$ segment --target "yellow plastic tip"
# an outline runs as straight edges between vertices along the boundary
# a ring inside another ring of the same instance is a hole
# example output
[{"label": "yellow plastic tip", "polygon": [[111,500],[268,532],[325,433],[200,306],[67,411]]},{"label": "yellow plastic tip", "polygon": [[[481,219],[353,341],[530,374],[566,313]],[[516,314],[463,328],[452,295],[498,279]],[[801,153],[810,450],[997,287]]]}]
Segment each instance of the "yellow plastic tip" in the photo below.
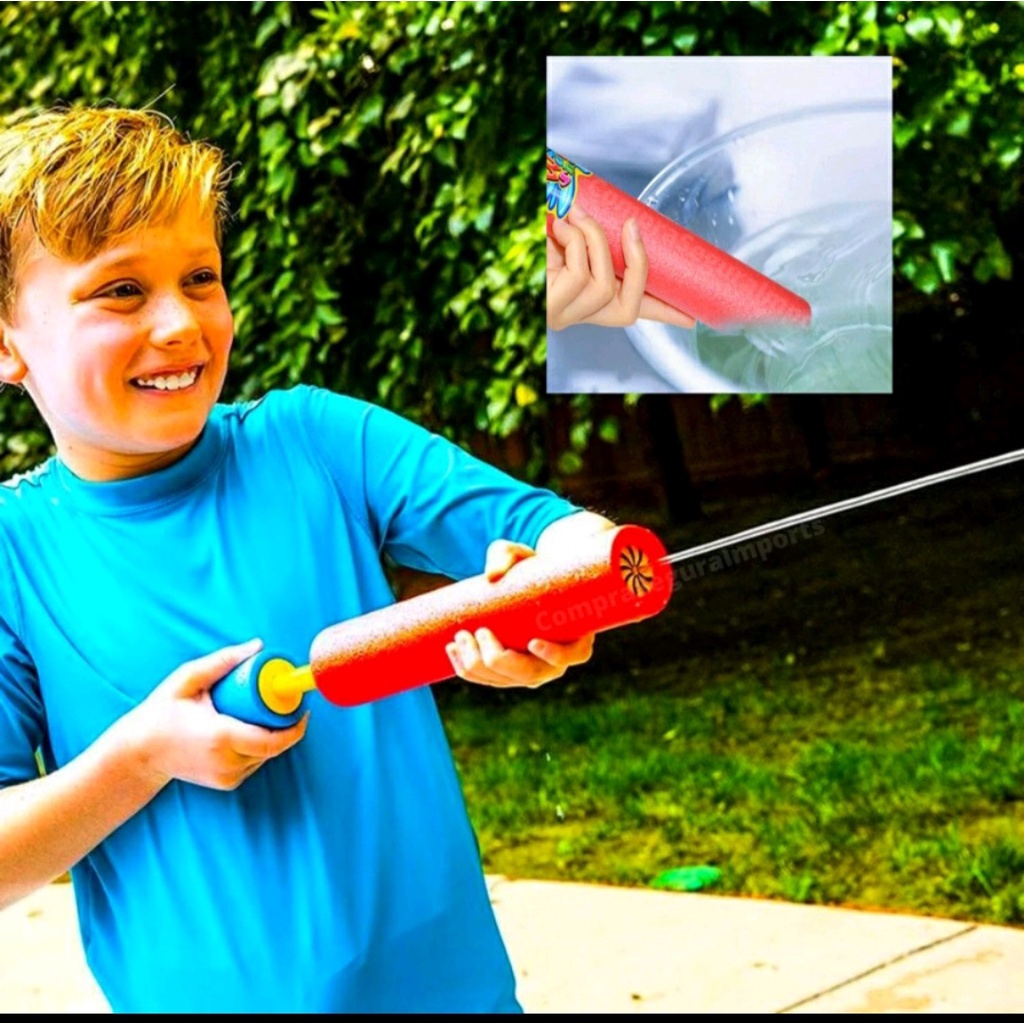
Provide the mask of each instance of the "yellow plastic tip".
[{"label": "yellow plastic tip", "polygon": [[261,668],[257,684],[260,696],[267,707],[273,712],[284,715],[293,713],[298,707],[305,692],[315,689],[315,682],[309,666],[297,667],[284,659],[277,658],[267,661]]}]

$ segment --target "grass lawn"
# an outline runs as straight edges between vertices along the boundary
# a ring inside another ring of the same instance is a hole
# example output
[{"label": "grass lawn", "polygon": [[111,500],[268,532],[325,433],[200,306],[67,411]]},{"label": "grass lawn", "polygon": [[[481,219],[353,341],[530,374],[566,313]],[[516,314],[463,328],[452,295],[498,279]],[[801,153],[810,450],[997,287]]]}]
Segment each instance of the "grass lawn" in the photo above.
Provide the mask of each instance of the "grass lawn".
[{"label": "grass lawn", "polygon": [[[723,872],[715,891],[800,901],[886,908],[1024,926],[1024,630],[1021,625],[1024,479],[1014,467],[824,521],[825,531],[754,562],[684,581],[659,618],[600,637],[592,663],[540,691],[495,692],[454,683],[436,689],[488,870],[520,877],[560,878],[645,886],[664,870],[709,863]],[[708,522],[664,537],[672,550],[867,488],[852,486],[797,497],[788,506],[752,500],[708,509]]]}]

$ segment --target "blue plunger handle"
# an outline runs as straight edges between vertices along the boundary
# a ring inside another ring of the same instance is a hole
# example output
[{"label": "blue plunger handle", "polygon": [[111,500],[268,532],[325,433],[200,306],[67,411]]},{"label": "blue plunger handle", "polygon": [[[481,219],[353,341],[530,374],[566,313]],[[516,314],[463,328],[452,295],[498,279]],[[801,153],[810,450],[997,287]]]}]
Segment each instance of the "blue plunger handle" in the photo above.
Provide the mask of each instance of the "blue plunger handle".
[{"label": "blue plunger handle", "polygon": [[269,708],[261,696],[259,684],[260,674],[269,661],[287,661],[284,655],[275,651],[262,650],[239,665],[212,687],[210,692],[213,703],[217,711],[249,723],[269,728],[284,728],[294,724],[300,719],[305,709],[305,693],[294,712],[283,714]]}]

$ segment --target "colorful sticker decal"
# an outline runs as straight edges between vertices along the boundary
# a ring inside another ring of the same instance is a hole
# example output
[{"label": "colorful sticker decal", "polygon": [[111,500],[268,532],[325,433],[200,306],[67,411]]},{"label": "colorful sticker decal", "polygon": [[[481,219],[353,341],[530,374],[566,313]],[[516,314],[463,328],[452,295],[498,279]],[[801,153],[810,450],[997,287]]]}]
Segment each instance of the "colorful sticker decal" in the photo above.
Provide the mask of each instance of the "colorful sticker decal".
[{"label": "colorful sticker decal", "polygon": [[643,550],[631,547],[625,547],[620,554],[619,568],[624,581],[634,596],[642,596],[651,590],[654,580],[654,575],[649,558]]},{"label": "colorful sticker decal", "polygon": [[576,198],[578,177],[592,175],[588,171],[547,148],[546,155],[546,186],[547,208],[560,219],[566,217]]}]

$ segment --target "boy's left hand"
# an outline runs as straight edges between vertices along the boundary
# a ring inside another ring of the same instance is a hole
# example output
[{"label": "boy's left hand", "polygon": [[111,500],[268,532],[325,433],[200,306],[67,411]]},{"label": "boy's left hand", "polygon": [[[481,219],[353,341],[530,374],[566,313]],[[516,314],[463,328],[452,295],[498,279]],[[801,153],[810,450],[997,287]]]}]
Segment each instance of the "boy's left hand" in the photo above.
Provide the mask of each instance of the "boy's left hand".
[{"label": "boy's left hand", "polygon": [[[472,633],[463,629],[446,648],[456,674],[466,681],[500,687],[536,687],[564,675],[568,667],[587,662],[592,655],[594,634],[590,633],[571,643],[557,643],[537,638],[529,642],[529,654],[505,648],[489,629],[481,628]],[[534,555],[534,550],[524,545],[500,540],[492,543],[488,549],[484,573],[491,582],[497,581],[517,562]]]}]

